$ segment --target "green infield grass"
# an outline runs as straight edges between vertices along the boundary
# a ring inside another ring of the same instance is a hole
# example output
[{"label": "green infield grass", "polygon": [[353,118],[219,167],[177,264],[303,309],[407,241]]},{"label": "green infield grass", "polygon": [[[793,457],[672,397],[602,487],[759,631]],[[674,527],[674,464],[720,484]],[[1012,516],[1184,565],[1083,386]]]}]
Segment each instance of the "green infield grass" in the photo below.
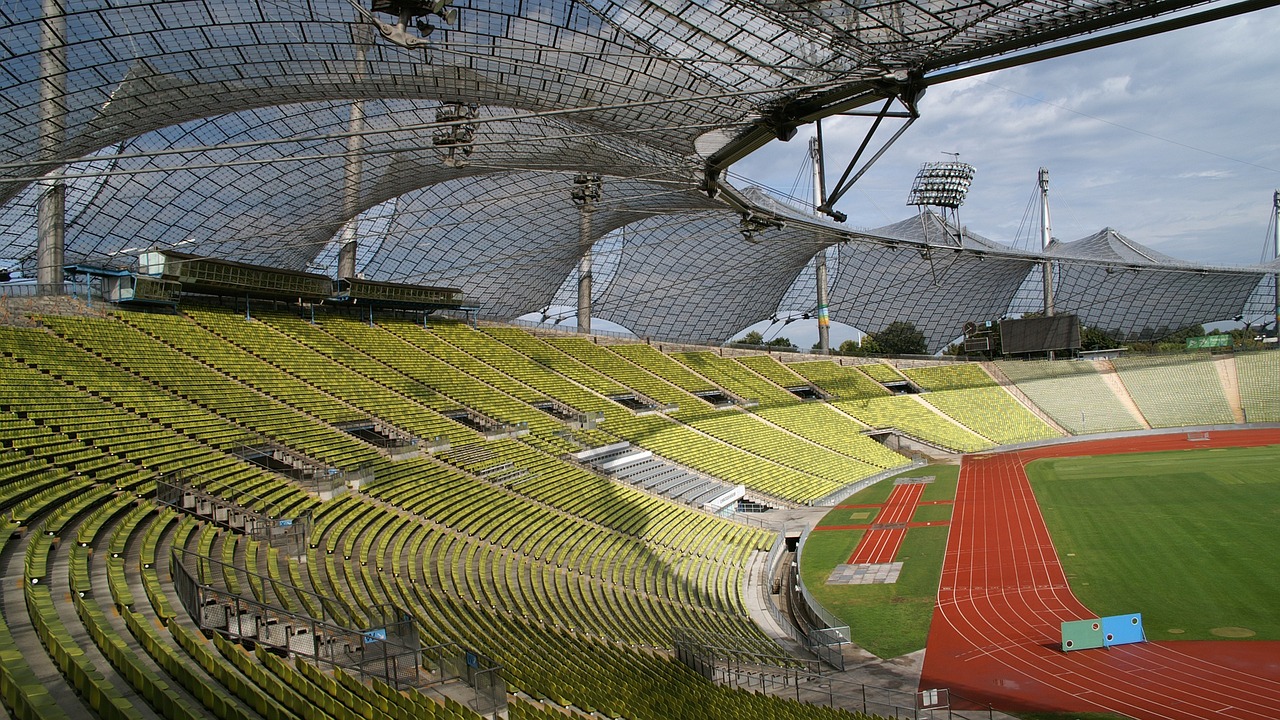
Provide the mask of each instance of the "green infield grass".
[{"label": "green infield grass", "polygon": [[1280,446],[1150,453],[1039,460],[1027,465],[1028,476],[1074,594],[1098,616],[1142,612],[1146,636],[1152,640],[1194,640],[1235,638],[1280,640],[1280,573],[1276,572],[1276,558],[1280,557]]},{"label": "green infield grass", "polygon": [[[949,527],[910,528],[895,560],[905,563],[897,583],[876,585],[826,585],[826,579],[834,567],[847,561],[863,534],[863,530],[815,530],[809,534],[801,559],[801,574],[807,588],[824,607],[849,625],[853,642],[882,658],[895,657],[924,648],[935,602]],[[958,465],[915,468],[896,477],[935,475],[935,482],[925,486],[921,501],[954,500]],[[877,512],[874,508],[836,509],[825,516],[817,527],[871,524]],[[891,479],[867,488],[844,501],[840,505],[878,504],[885,501],[894,487]],[[923,521],[945,521],[950,519],[951,505],[919,506],[915,519]]]}]

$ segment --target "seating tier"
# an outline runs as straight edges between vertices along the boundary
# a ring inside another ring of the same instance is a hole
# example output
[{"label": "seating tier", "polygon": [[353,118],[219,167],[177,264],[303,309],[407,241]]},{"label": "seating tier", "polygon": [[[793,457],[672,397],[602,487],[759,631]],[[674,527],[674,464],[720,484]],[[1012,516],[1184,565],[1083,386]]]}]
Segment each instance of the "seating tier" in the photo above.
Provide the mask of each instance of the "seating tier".
[{"label": "seating tier", "polygon": [[1247,422],[1280,422],[1280,394],[1276,387],[1276,380],[1280,375],[1280,353],[1273,351],[1249,353],[1236,353],[1235,358],[1238,385],[1241,404]]},{"label": "seating tier", "polygon": [[993,443],[957,425],[931,409],[912,395],[902,395],[889,397],[837,402],[836,407],[871,427],[880,428],[895,428],[904,433],[934,445],[959,452],[973,452],[989,448]]},{"label": "seating tier", "polygon": [[1116,358],[1112,362],[1134,401],[1152,427],[1172,427],[1202,425],[1231,424],[1235,421],[1214,363],[1214,357],[1207,353],[1155,356],[1135,356]]},{"label": "seating tier", "polygon": [[879,383],[872,379],[865,373],[855,368],[843,366],[827,360],[793,363],[788,366],[835,399],[848,400],[887,396],[891,393]]},{"label": "seating tier", "polygon": [[1074,434],[1110,432],[1142,429],[1142,425],[1116,396],[1099,374],[1096,363],[1088,361],[1037,361],[1003,361],[998,364],[999,369],[1034,403],[1059,425]]}]

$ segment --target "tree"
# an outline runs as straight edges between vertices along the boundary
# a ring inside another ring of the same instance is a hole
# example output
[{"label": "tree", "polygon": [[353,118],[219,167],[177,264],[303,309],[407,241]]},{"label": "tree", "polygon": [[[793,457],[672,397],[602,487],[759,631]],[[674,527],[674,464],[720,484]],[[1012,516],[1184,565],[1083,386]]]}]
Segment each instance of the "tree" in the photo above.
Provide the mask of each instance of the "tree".
[{"label": "tree", "polygon": [[1260,336],[1260,332],[1254,330],[1249,326],[1245,326],[1247,327],[1230,330],[1234,347],[1239,350],[1257,350],[1262,349],[1266,346],[1256,338]]},{"label": "tree", "polygon": [[793,343],[789,338],[783,337],[776,337],[772,340],[766,341],[761,332],[753,330],[748,332],[740,339],[733,341],[736,344],[748,345],[765,347],[786,348],[793,348]]},{"label": "tree", "polygon": [[887,326],[881,331],[870,336],[880,352],[887,354],[927,354],[927,344],[923,332],[917,330],[912,323],[905,321],[895,321]]},{"label": "tree", "polygon": [[1081,326],[1081,342],[1082,350],[1088,351],[1110,349],[1118,347],[1118,343],[1103,331],[1095,327],[1089,326]]},{"label": "tree", "polygon": [[856,340],[852,339],[847,339],[840,344],[837,349],[838,354],[844,355],[855,356],[862,355],[863,353],[860,343]]},{"label": "tree", "polygon": [[842,342],[837,350],[838,354],[849,356],[864,356],[875,353],[879,351],[873,339],[870,335],[864,335],[861,342],[853,339],[848,339]]},{"label": "tree", "polygon": [[1163,342],[1178,343],[1176,344],[1185,345],[1185,341],[1189,338],[1194,337],[1202,337],[1207,335],[1203,325],[1197,325],[1188,326],[1159,339]]}]

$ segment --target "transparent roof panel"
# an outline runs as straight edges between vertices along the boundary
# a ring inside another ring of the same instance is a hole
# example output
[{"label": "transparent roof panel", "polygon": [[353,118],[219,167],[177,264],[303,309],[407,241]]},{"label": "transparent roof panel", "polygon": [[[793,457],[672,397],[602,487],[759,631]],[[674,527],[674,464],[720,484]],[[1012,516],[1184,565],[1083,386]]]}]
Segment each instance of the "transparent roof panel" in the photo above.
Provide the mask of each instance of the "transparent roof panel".
[{"label": "transparent roof panel", "polygon": [[[432,130],[440,104],[426,101],[361,101],[359,110],[367,135],[342,137],[350,127],[352,102],[311,103],[256,109],[187,122],[140,136],[119,147],[121,159],[76,163],[70,173],[108,170],[116,174],[72,181],[74,188],[91,188],[94,197],[68,196],[77,213],[68,217],[67,256],[71,261],[103,261],[128,248],[195,243],[187,249],[242,261],[302,269],[348,218],[369,207],[424,186],[456,178],[515,173],[523,170],[572,171],[590,168],[615,175],[646,177],[645,196],[665,198],[676,209],[707,201],[675,158],[643,146],[629,146],[626,137],[601,136],[557,119],[484,122],[478,126],[466,167],[446,166],[447,150],[432,145]],[[0,215],[0,239],[22,258],[35,250],[33,199],[27,191],[14,204],[27,210]],[[478,117],[485,121],[505,109],[479,108]],[[153,154],[171,148],[208,148],[192,152]],[[570,206],[567,190],[559,200]],[[282,142],[281,137],[308,139]]]},{"label": "transparent roof panel", "polygon": [[754,241],[748,241],[740,230],[738,215],[720,211],[641,220],[627,228],[627,242],[620,247],[616,275],[592,313],[599,317],[623,325],[638,335],[672,338],[701,338],[722,342],[744,327],[772,315],[785,292],[814,251],[812,233],[789,228],[764,232]]},{"label": "transparent roof panel", "polygon": [[1190,325],[1231,319],[1246,312],[1249,299],[1264,276],[1259,272],[1203,272],[1188,270],[1133,266],[1127,267],[1100,267],[1064,261],[1058,263],[1055,279],[1055,304],[1059,311],[1078,313],[1082,324],[1098,328],[1119,341],[1155,339]]},{"label": "transparent roof panel", "polygon": [[960,336],[965,322],[1000,318],[1004,316],[1017,291],[1033,265],[1032,259],[986,257],[952,248],[923,248],[905,245],[893,247],[868,243],[856,243],[841,251],[841,271],[831,284],[830,318],[870,333],[879,332],[894,321],[909,321],[925,335],[929,352],[938,352]]},{"label": "transparent roof panel", "polygon": [[[196,118],[271,105],[358,98],[411,98],[469,102],[540,111],[576,110],[601,128],[666,128],[663,144],[690,154],[694,126],[728,126],[759,117],[783,99],[799,99],[883,75],[887,69],[937,67],[1035,42],[1034,32],[1057,30],[1068,35],[1127,8],[1157,7],[1156,0],[1017,0],[1009,2],[972,2],[740,0],[582,0],[458,0],[456,25],[437,20],[419,49],[404,48],[379,37],[372,21],[380,17],[346,0],[283,3],[260,0],[203,0],[199,2],[147,2],[136,0],[81,6],[67,2],[67,14],[41,18],[42,0],[17,0],[0,8],[0,156],[2,163],[20,163],[40,158],[71,160],[114,142]],[[40,98],[54,100],[59,112],[41,124]],[[32,168],[10,167],[3,174],[13,179],[37,175]],[[12,196],[18,189],[9,186],[0,197]]]},{"label": "transparent roof panel", "polygon": [[[587,243],[582,244],[582,211],[568,201],[573,185],[573,175],[543,172],[474,177],[444,182],[402,196],[386,235],[379,240],[379,255],[366,264],[365,273],[375,279],[459,287],[491,317],[509,319],[550,305],[561,282],[575,267],[582,251],[620,227],[627,226],[626,240],[640,237],[658,209],[670,210],[674,202],[666,187],[640,181],[603,179],[602,198],[590,214]],[[710,202],[696,195],[683,195],[685,208],[706,207]],[[662,242],[648,237],[634,242]]]}]

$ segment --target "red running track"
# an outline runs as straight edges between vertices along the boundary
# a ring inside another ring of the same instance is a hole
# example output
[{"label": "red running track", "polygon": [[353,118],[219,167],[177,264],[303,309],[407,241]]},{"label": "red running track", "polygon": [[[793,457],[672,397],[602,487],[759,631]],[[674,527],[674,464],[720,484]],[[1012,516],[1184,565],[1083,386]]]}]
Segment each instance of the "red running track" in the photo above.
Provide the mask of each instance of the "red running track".
[{"label": "red running track", "polygon": [[936,608],[930,630],[920,689],[950,688],[954,707],[962,707],[961,698],[1007,710],[1118,713],[1141,719],[1209,719],[1274,720],[1280,717],[1280,641],[1208,641],[1152,642],[1065,653],[1060,650],[1060,622],[1097,616],[1072,595],[1024,471],[1025,463],[1040,458],[1167,450],[1280,444],[1280,430],[1214,431],[1208,441],[1189,441],[1185,433],[1067,444],[1000,454],[965,456],[962,464]]},{"label": "red running track", "polygon": [[902,524],[900,528],[884,529],[874,528],[866,532],[848,560],[848,564],[881,563],[888,563],[893,561],[907,532],[906,523],[910,522],[925,486],[921,483],[910,483],[895,486],[885,503],[884,508],[875,519],[875,525]]}]

